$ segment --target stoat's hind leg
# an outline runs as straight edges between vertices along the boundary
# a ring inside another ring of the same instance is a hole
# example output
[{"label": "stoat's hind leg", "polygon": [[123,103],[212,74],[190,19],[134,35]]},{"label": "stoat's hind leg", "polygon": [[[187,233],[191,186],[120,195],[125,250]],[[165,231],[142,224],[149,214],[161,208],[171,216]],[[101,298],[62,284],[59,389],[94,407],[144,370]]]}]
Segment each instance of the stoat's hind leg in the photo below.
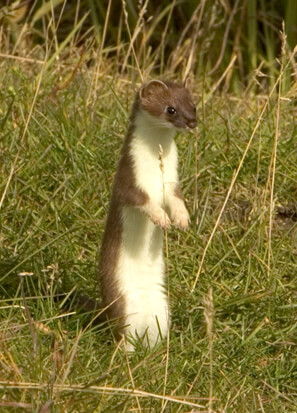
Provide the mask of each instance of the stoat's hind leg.
[{"label": "stoat's hind leg", "polygon": [[133,351],[134,347],[133,341],[140,339],[145,346],[152,348],[162,339],[166,338],[168,331],[170,321],[169,316],[167,300],[165,296],[164,299],[158,302],[155,300],[151,302],[155,304],[155,310],[150,313],[144,313],[140,312],[128,315],[127,317],[127,324],[125,328],[125,336],[131,340],[127,342],[127,348],[129,351]]}]

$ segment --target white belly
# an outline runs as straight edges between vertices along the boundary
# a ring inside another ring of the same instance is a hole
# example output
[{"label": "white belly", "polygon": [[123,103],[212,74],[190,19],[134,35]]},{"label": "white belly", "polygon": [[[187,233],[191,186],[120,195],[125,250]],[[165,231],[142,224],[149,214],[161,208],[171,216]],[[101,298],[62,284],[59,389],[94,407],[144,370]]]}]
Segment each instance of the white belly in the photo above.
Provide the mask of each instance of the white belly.
[{"label": "white belly", "polygon": [[120,293],[124,297],[125,305],[125,314],[126,334],[129,335],[142,337],[144,334],[147,343],[152,346],[158,341],[161,332],[162,337],[166,337],[169,319],[167,295],[164,286],[164,265],[162,249],[162,233],[161,229],[157,227],[141,212],[133,207],[125,207],[123,211],[123,234],[117,269],[117,278],[119,282]]}]

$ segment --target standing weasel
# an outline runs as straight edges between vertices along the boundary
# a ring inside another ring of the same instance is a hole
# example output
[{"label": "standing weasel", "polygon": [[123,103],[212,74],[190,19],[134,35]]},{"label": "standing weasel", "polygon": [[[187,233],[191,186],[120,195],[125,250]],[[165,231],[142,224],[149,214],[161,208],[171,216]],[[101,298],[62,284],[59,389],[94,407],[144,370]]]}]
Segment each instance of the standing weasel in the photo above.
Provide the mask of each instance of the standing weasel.
[{"label": "standing weasel", "polygon": [[[171,221],[184,231],[189,226],[189,215],[184,203],[178,180],[178,161],[177,150],[174,138],[176,129],[196,128],[196,109],[189,90],[183,85],[167,81],[152,80],[141,88],[136,97],[130,119],[130,123],[123,147],[114,182],[109,211],[101,248],[99,271],[101,281],[103,305],[110,320],[117,319],[119,332],[129,337],[143,337],[145,343],[152,346],[161,338],[166,336],[169,323],[168,301],[164,285],[165,273],[162,243],[162,228],[169,228]],[[160,167],[160,147],[162,152],[163,168]],[[134,349],[131,344],[128,349]]]}]

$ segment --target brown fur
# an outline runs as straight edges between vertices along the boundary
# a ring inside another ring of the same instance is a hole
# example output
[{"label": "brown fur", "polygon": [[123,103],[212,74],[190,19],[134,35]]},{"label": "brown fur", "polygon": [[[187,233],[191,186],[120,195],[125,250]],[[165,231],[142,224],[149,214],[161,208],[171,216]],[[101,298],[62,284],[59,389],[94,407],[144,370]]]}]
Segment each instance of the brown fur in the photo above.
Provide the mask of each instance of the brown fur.
[{"label": "brown fur", "polygon": [[[137,188],[135,182],[135,178],[131,160],[129,153],[129,148],[134,129],[133,125],[136,111],[138,110],[139,103],[137,99],[134,105],[130,121],[130,125],[124,143],[114,182],[111,200],[103,239],[100,254],[99,274],[101,281],[102,304],[106,309],[106,314],[109,319],[118,319],[120,315],[124,314],[125,303],[123,297],[121,297],[117,283],[114,277],[121,242],[122,228],[122,219],[121,212],[124,205],[141,206],[148,202],[149,196]],[[119,320],[120,327],[123,327],[124,320]]]}]

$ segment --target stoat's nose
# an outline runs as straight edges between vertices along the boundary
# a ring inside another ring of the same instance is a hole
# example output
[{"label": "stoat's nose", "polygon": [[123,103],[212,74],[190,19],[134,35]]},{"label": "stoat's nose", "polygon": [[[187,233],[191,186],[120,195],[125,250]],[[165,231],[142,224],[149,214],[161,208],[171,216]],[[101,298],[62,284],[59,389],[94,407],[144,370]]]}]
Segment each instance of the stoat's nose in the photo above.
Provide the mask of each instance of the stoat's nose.
[{"label": "stoat's nose", "polygon": [[196,127],[197,125],[197,120],[195,119],[191,119],[187,121],[187,126],[192,129]]}]

